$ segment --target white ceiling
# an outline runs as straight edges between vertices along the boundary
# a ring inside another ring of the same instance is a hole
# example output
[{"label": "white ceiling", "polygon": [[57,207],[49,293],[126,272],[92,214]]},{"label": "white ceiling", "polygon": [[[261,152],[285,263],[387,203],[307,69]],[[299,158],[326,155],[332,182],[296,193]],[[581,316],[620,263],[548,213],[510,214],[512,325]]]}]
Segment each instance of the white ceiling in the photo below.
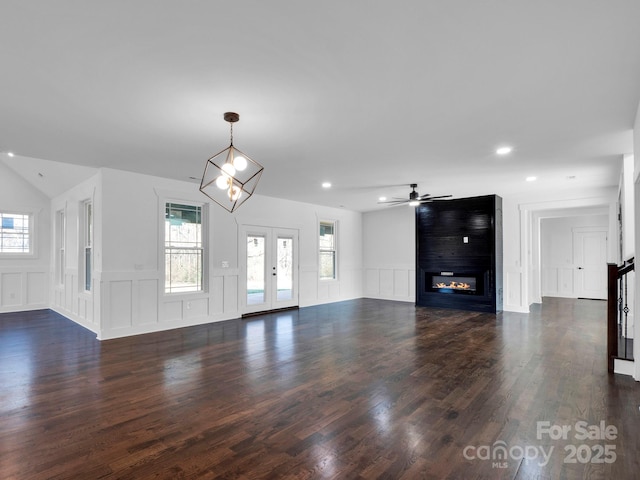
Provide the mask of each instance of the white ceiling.
[{"label": "white ceiling", "polygon": [[[184,180],[202,175],[206,159],[229,144],[229,124],[222,119],[224,111],[239,112],[241,119],[234,129],[234,144],[266,167],[256,193],[362,211],[376,209],[378,195],[408,195],[409,188],[395,185],[417,183],[421,194],[465,196],[494,193],[539,192],[617,185],[621,154],[632,152],[632,130],[640,95],[640,1],[632,0],[363,1],[136,1],[0,0],[0,150],[17,152],[20,163],[43,159],[95,167],[110,167]],[[513,154],[499,158],[494,150],[505,143],[514,147]],[[323,180],[334,183],[331,191],[320,188]],[[524,182],[530,174],[538,177],[537,182]]]}]

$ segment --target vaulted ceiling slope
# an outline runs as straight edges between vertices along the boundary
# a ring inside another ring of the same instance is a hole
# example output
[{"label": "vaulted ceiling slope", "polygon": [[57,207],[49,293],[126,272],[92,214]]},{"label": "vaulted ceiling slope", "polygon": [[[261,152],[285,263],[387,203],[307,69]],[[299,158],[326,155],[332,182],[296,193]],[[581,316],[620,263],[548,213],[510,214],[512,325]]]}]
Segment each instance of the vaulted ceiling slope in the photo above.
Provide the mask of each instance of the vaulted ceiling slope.
[{"label": "vaulted ceiling slope", "polygon": [[[229,125],[222,119],[225,110],[241,113],[234,130],[234,143],[266,167],[256,193],[362,211],[377,209],[378,196],[408,196],[408,183],[417,183],[420,194],[463,196],[598,187],[617,184],[621,155],[632,151],[632,130],[640,96],[640,4],[639,0],[467,1],[235,1],[231,2],[146,0],[97,2],[32,0],[2,0],[0,39],[0,151],[13,151],[26,163],[30,157],[93,167],[110,167],[183,180],[201,177],[206,159],[229,144]],[[501,145],[513,146],[512,154],[498,157],[494,151]],[[334,187],[322,190],[321,182],[330,181]]]}]

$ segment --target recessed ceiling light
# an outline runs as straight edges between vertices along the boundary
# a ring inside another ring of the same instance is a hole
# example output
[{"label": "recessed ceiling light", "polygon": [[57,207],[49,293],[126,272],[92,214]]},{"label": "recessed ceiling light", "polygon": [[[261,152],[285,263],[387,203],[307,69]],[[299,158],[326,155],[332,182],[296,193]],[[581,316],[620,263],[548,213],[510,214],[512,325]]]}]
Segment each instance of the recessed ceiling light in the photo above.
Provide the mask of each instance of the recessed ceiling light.
[{"label": "recessed ceiling light", "polygon": [[506,146],[502,147],[501,147],[496,150],[496,154],[501,155],[506,155],[512,152],[512,147]]},{"label": "recessed ceiling light", "polygon": [[533,176],[528,176],[530,177],[526,177],[526,181],[528,182],[532,182],[537,180],[537,177]]},{"label": "recessed ceiling light", "polygon": [[322,187],[326,189],[331,188],[332,184],[329,182],[323,182],[322,185]]},{"label": "recessed ceiling light", "polygon": [[382,202],[382,201],[386,201],[387,199],[388,198],[384,196],[380,196],[378,200]]},{"label": "recessed ceiling light", "polygon": [[14,157],[14,153],[13,152],[9,152],[6,154],[10,157]]}]

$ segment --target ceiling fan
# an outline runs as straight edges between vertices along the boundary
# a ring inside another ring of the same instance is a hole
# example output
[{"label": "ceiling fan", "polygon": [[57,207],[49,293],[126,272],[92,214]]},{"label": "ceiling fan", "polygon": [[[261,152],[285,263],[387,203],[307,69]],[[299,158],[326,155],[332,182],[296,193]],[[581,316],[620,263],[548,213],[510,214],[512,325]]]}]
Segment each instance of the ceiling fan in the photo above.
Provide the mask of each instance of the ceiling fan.
[{"label": "ceiling fan", "polygon": [[453,195],[431,196],[430,194],[420,195],[416,190],[418,184],[410,184],[411,191],[408,199],[395,198],[391,199],[393,200],[377,202],[380,204],[398,205],[407,203],[411,206],[416,206],[422,204],[431,202],[438,199],[448,198]]}]

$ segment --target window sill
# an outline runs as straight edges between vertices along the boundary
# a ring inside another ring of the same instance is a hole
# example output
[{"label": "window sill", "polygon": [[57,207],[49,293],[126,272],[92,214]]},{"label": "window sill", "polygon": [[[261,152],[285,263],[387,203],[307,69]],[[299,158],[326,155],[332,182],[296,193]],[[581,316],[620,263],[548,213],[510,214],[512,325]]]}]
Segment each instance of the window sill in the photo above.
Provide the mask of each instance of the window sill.
[{"label": "window sill", "polygon": [[208,291],[200,290],[202,291],[184,292],[163,292],[163,297],[167,299],[178,300],[183,298],[187,298],[191,299],[196,298],[206,298],[210,295]]},{"label": "window sill", "polygon": [[16,259],[14,260],[25,259],[34,259],[38,258],[36,254],[32,252],[30,253],[10,253],[4,252],[6,253],[0,253],[0,259],[3,260]]}]

